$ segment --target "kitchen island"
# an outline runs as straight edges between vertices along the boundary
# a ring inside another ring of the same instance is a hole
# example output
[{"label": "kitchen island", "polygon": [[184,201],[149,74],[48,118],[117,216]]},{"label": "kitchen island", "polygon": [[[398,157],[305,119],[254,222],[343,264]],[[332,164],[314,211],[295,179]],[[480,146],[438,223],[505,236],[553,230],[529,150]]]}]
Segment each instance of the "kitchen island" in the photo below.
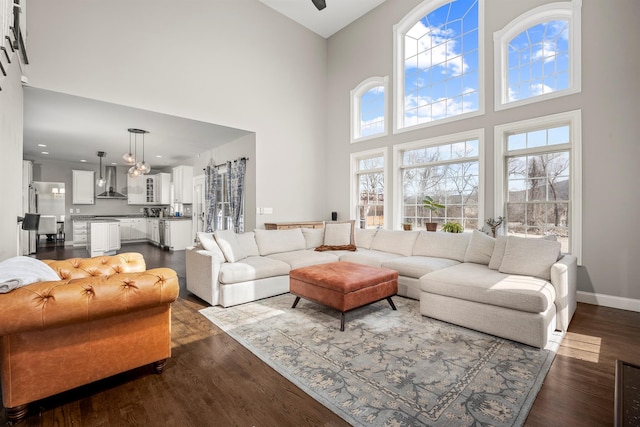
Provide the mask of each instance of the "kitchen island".
[{"label": "kitchen island", "polygon": [[104,218],[95,218],[87,221],[87,249],[92,257],[106,255],[113,255],[121,248],[120,229],[120,221],[116,219]]}]

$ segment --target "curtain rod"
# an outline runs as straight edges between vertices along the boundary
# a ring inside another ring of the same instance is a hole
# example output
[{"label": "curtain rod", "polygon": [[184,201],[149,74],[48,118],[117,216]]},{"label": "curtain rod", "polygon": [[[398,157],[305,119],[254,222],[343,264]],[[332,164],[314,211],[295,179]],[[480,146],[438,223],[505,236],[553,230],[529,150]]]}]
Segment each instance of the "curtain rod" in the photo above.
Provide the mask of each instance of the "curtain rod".
[{"label": "curtain rod", "polygon": [[[244,160],[248,161],[251,159],[248,157],[241,157],[241,158],[234,160],[232,161],[234,162],[238,162],[236,161],[245,159]],[[213,166],[217,167],[224,166],[228,163],[227,162],[219,164]],[[203,168],[203,171],[207,169],[205,168]]]}]

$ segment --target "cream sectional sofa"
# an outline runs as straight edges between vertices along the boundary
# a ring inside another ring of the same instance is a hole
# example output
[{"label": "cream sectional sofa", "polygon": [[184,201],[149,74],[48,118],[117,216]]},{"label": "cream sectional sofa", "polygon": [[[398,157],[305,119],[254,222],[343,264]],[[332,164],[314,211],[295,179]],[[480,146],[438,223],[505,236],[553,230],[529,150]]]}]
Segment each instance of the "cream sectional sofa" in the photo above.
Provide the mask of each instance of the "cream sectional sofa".
[{"label": "cream sectional sofa", "polygon": [[568,254],[560,255],[560,244],[555,241],[502,236],[496,239],[477,231],[459,234],[419,231],[369,230],[356,229],[351,238],[358,250],[332,250],[320,252],[313,250],[326,243],[324,229],[257,230],[242,234],[225,231],[198,234],[199,246],[187,248],[186,257],[187,289],[210,304],[226,307],[289,292],[289,270],[305,266],[338,261],[346,261],[395,269],[399,272],[399,295],[420,300],[420,311],[424,315],[538,347],[545,347],[553,330],[566,331],[576,307],[576,258]]}]

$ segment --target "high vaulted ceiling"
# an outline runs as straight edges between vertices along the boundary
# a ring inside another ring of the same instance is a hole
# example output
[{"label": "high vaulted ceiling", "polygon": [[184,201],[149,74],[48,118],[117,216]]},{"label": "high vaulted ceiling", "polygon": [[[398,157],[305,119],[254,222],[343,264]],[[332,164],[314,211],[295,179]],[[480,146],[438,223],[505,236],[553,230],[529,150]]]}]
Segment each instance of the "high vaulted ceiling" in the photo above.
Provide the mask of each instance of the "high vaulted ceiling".
[{"label": "high vaulted ceiling", "polygon": [[316,8],[311,0],[260,0],[260,1],[282,14],[297,22],[325,38],[327,38],[376,7],[386,0],[326,0],[326,8],[319,10]]}]

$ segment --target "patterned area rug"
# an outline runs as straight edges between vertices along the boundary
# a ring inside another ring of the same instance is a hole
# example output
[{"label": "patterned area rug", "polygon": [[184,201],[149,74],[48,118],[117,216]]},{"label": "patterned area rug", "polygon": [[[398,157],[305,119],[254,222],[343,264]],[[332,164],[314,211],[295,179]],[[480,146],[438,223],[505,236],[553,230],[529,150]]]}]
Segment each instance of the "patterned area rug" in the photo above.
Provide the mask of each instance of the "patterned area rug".
[{"label": "patterned area rug", "polygon": [[290,308],[295,296],[287,294],[229,308],[209,307],[199,311],[206,317],[280,373],[352,425],[383,426],[445,426],[476,425],[511,426],[523,424],[554,358],[561,336],[554,336],[554,344],[549,348],[541,350],[422,316],[419,312],[419,301],[398,297],[393,298],[398,310],[393,312],[386,300],[347,313],[344,333],[339,331],[340,313],[302,298],[296,309]]}]

